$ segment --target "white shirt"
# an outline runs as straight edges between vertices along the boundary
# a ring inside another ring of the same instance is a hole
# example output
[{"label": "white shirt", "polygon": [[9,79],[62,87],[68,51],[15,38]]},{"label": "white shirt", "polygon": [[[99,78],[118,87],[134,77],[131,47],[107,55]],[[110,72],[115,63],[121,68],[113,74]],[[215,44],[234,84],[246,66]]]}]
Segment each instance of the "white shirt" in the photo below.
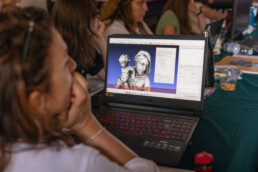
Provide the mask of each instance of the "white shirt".
[{"label": "white shirt", "polygon": [[18,3],[17,6],[22,7],[32,6],[41,8],[45,10],[47,10],[47,0],[20,0],[22,1]]},{"label": "white shirt", "polygon": [[[130,34],[126,28],[125,27],[123,21],[119,20],[114,20],[112,24],[105,29],[104,33],[104,37],[107,39],[108,36],[114,34]],[[142,22],[143,25],[145,30],[146,30],[148,34],[153,34],[152,32],[145,22]],[[140,34],[139,29],[137,28],[135,29],[136,33]]]},{"label": "white shirt", "polygon": [[[13,148],[14,152],[11,156],[11,160],[6,169],[5,172],[126,172],[130,171],[141,172],[158,172],[159,170],[157,166],[152,161],[141,158],[135,158],[126,163],[124,166],[120,166],[117,164],[111,161],[100,153],[99,151],[91,147],[82,144],[74,146],[71,148],[64,146],[60,148],[52,147],[39,147],[31,149],[28,144],[18,143]],[[23,149],[23,151],[14,151],[16,150],[20,150]]]}]

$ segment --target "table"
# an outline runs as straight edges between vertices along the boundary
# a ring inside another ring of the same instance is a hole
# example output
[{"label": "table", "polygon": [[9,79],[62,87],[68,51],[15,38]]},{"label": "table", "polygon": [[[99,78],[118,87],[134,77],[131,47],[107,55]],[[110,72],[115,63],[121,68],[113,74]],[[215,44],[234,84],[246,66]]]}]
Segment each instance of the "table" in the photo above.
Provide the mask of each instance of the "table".
[{"label": "table", "polygon": [[[258,165],[258,75],[243,74],[243,80],[239,80],[235,91],[231,92],[224,91],[218,88],[214,94],[207,98],[204,102],[204,111],[199,124],[192,138],[192,143],[188,148],[183,158],[182,163],[178,166],[184,168],[192,169],[192,162],[196,152],[206,151],[213,154],[215,158],[214,167],[214,172],[221,172],[225,171],[232,172],[254,172]],[[216,86],[219,83],[215,83]]]},{"label": "table", "polygon": [[192,170],[187,170],[175,168],[170,168],[162,166],[158,166],[158,167],[160,171],[161,172],[195,172]]},{"label": "table", "polygon": [[[243,80],[238,80],[235,91],[224,91],[220,89],[218,82],[215,82],[216,92],[214,93],[204,101],[204,111],[199,124],[192,138],[191,143],[187,149],[181,163],[176,167],[188,169],[193,169],[192,164],[195,153],[205,150],[207,152],[212,153],[215,159],[213,172],[258,172],[258,75],[246,74],[242,75]],[[221,55],[215,57],[215,62],[230,54],[222,51]],[[256,30],[252,35],[258,36],[258,26],[256,26]]]},{"label": "table", "polygon": [[[204,101],[204,110],[198,126],[191,140],[191,142],[186,151],[180,164],[176,166],[170,166],[176,168],[188,169],[192,170],[193,161],[195,153],[205,151],[213,154],[215,160],[212,172],[253,172],[258,171],[258,95],[258,75],[246,74],[242,75],[243,80],[238,80],[235,91],[225,91],[221,90],[218,83],[216,81],[215,86],[218,90]],[[217,61],[228,55],[233,55],[222,51],[221,55],[215,57],[215,61]]]}]

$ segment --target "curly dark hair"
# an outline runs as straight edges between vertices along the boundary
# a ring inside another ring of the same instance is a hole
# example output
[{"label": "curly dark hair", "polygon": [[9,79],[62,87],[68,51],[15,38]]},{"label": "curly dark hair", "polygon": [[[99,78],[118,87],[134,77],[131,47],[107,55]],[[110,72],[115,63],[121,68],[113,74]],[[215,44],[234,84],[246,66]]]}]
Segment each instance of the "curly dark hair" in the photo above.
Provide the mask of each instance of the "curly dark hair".
[{"label": "curly dark hair", "polygon": [[[0,171],[4,171],[10,159],[11,152],[10,151],[13,144],[20,140],[29,144],[37,144],[42,143],[46,145],[60,146],[59,139],[65,141],[68,145],[72,145],[72,143],[68,136],[62,132],[61,125],[58,125],[57,119],[53,119],[53,121],[42,121],[37,114],[31,113],[27,104],[30,93],[36,90],[46,93],[50,92],[50,76],[51,68],[49,64],[50,57],[49,52],[50,45],[52,42],[52,27],[47,18],[45,11],[37,8],[29,7],[23,9],[13,6],[8,5],[3,7],[3,12],[0,13],[0,96]],[[32,20],[35,21],[30,40],[28,38],[29,28],[29,24]],[[25,56],[23,56],[25,42],[29,42],[28,50]],[[41,16],[40,22],[33,19],[32,18],[36,16]]]}]

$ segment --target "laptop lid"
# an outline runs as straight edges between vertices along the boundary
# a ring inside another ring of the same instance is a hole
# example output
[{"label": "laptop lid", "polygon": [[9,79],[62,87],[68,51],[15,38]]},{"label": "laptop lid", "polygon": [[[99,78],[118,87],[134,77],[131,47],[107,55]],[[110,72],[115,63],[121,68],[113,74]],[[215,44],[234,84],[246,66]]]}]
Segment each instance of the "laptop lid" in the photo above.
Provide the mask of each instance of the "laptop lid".
[{"label": "laptop lid", "polygon": [[106,70],[105,97],[108,102],[115,102],[135,105],[139,105],[173,109],[181,109],[195,111],[203,111],[203,102],[205,58],[207,44],[206,39],[200,36],[175,36],[153,35],[127,35],[112,35],[108,37],[107,63]]},{"label": "laptop lid", "polygon": [[218,36],[220,33],[222,25],[225,19],[226,18],[223,18],[216,20],[206,25],[205,31],[206,30],[208,30],[210,33],[210,41],[212,48],[212,50],[215,46]]}]

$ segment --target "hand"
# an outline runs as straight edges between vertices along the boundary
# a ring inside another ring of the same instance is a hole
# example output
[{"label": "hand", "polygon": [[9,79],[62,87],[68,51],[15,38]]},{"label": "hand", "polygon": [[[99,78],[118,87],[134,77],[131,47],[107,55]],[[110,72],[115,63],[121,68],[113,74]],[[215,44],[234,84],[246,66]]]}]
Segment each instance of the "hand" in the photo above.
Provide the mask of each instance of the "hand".
[{"label": "hand", "polygon": [[99,21],[97,22],[98,24],[95,34],[94,39],[96,43],[97,47],[96,47],[100,54],[101,53],[102,55],[102,51],[103,47],[106,47],[106,41],[104,37],[103,33],[105,29],[105,24],[98,19],[95,19]]},{"label": "hand", "polygon": [[103,33],[105,29],[105,24],[101,21],[98,19],[96,20],[98,20],[98,24],[96,34],[98,37],[102,37],[103,35]]},{"label": "hand", "polygon": [[200,12],[200,9],[194,4],[196,3],[192,3],[190,2],[188,10],[190,12],[196,14]]},{"label": "hand", "polygon": [[90,119],[92,114],[91,109],[91,105],[90,96],[88,93],[88,85],[86,81],[83,76],[76,72],[74,72],[73,75],[73,83],[72,88],[71,103],[70,108],[65,112],[59,115],[59,119],[64,128],[65,127],[75,131],[78,130],[84,126],[88,124],[87,123]]}]

